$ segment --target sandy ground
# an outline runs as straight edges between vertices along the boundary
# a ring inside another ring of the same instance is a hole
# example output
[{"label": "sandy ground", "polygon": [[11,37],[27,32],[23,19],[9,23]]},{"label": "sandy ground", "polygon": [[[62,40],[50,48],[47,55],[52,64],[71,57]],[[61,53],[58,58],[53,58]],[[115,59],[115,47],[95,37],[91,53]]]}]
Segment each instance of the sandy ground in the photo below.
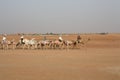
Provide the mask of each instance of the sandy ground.
[{"label": "sandy ground", "polygon": [[[95,35],[91,34],[93,35],[82,35],[83,38],[89,37],[91,40],[83,47],[80,48],[82,49],[64,50],[0,50],[0,80],[120,80],[120,34],[100,35]],[[74,39],[72,38],[76,36],[70,37],[68,38],[68,36],[63,38],[69,39]]]}]

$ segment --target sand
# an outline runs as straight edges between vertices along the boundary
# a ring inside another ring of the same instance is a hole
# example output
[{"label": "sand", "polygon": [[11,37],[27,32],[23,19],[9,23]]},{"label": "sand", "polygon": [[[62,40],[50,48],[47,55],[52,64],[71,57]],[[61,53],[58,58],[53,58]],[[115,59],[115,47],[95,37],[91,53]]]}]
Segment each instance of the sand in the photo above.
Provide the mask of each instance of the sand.
[{"label": "sand", "polygon": [[[19,49],[15,50],[0,50],[0,80],[120,80],[120,34],[111,34],[105,35],[91,34],[89,35],[82,35],[82,36],[84,39],[89,38],[91,39],[85,46],[80,48],[81,49],[73,49],[65,50],[67,49],[62,50],[56,49],[58,50],[40,50],[23,50]],[[74,36],[70,37],[68,36],[64,36],[64,38],[69,39],[75,39],[73,38],[77,36],[72,35]]]}]

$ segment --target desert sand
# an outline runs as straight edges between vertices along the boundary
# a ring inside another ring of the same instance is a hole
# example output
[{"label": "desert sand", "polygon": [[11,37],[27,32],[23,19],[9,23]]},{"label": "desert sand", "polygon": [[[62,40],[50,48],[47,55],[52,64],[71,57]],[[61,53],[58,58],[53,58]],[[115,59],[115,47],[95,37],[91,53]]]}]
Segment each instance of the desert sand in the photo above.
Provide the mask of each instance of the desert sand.
[{"label": "desert sand", "polygon": [[[86,46],[81,46],[81,48],[79,49],[71,49],[67,50],[65,49],[61,50],[57,49],[57,50],[52,49],[44,50],[39,49],[37,50],[23,50],[19,49],[13,50],[4,50],[0,49],[0,80],[120,80],[120,34],[107,34],[103,35],[99,34],[82,34],[81,37],[85,40],[88,38],[91,40],[84,45]],[[74,40],[76,39],[76,35],[64,35],[63,38],[69,40]],[[9,38],[7,39],[12,39],[14,36],[18,41],[20,36],[13,35],[11,35],[7,37]],[[25,36],[28,38],[34,37],[39,40],[40,39],[42,39],[42,36],[35,35],[37,36]],[[58,37],[59,36],[53,35],[55,36],[47,36],[47,38],[52,39],[54,39]],[[1,36],[0,38],[1,40]]]}]

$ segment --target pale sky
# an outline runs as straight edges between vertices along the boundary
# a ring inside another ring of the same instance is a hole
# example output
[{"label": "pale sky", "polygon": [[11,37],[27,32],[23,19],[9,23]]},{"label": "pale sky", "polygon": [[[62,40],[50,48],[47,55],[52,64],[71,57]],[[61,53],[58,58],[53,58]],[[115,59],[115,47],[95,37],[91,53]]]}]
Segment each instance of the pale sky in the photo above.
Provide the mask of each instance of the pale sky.
[{"label": "pale sky", "polygon": [[120,33],[120,0],[0,0],[0,33],[44,33],[51,33],[49,32],[58,33],[94,33],[98,32]]}]

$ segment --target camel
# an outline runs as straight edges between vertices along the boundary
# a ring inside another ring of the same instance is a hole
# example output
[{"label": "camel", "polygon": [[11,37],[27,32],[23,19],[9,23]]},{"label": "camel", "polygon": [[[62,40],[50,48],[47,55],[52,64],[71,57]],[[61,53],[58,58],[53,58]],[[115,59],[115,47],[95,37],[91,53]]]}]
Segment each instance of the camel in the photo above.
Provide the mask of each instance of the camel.
[{"label": "camel", "polygon": [[38,42],[38,48],[45,49],[49,48],[50,44],[50,41],[48,40],[42,40]]},{"label": "camel", "polygon": [[14,49],[15,49],[16,44],[15,41],[11,40],[13,41],[6,40],[5,41],[1,41],[2,50],[3,49],[9,49],[10,47],[11,45],[13,50]]},{"label": "camel", "polygon": [[29,49],[33,49],[37,48],[37,40],[36,42],[35,38],[30,39],[32,40],[25,39],[24,38],[22,43],[20,39],[19,41],[16,45],[16,47],[22,47],[22,49],[26,49],[25,48]]}]

